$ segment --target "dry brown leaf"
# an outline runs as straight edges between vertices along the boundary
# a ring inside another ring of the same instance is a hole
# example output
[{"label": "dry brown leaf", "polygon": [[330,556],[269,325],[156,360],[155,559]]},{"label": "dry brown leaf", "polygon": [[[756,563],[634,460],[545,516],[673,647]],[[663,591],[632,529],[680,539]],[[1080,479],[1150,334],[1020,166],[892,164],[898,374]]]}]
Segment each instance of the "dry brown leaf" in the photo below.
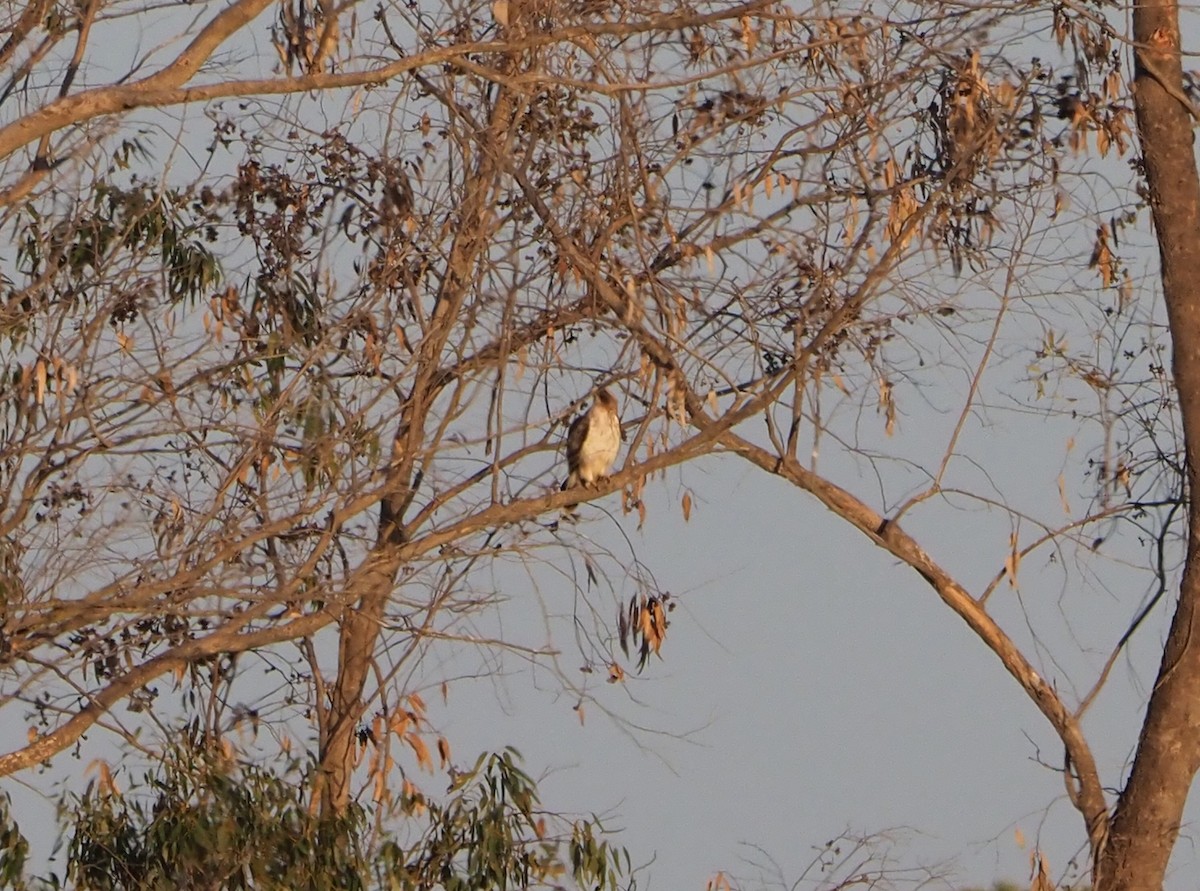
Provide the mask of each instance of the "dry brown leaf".
[{"label": "dry brown leaf", "polygon": [[661,601],[656,598],[651,598],[651,614],[652,620],[651,625],[653,632],[651,643],[654,653],[658,654],[665,636],[666,624],[665,613]]},{"label": "dry brown leaf", "polygon": [[1109,287],[1117,280],[1117,262],[1108,244],[1107,228],[1102,226],[1097,228],[1096,240],[1091,258],[1089,262],[1089,268],[1094,268],[1098,270],[1104,287]]},{"label": "dry brown leaf", "polygon": [[402,784],[402,794],[405,800],[406,808],[407,812],[419,815],[423,813],[425,809],[424,797],[420,791],[411,781],[406,778]]},{"label": "dry brown leaf", "polygon": [[1055,201],[1053,210],[1049,219],[1056,219],[1061,212],[1069,207],[1070,201],[1068,194],[1064,190],[1059,190],[1055,196]]},{"label": "dry brown leaf", "polygon": [[1065,490],[1066,484],[1065,475],[1060,473],[1058,480],[1058,488],[1061,505],[1066,515],[1070,516],[1072,512]]},{"label": "dry brown leaf", "polygon": [[409,722],[408,713],[400,712],[394,719],[391,725],[391,730],[397,735],[402,737],[406,735]]},{"label": "dry brown leaf", "polygon": [[887,379],[880,377],[878,381],[879,397],[879,409],[885,413],[885,434],[890,437],[894,434],[896,422],[896,409],[893,397],[893,385]]},{"label": "dry brown leaf", "polygon": [[899,243],[900,248],[905,248],[911,242],[916,231],[916,226],[908,228],[908,222],[919,209],[919,205],[911,187],[905,186],[898,191],[893,198],[888,209],[888,221],[887,228],[889,240],[892,244]]},{"label": "dry brown leaf", "polygon": [[748,55],[753,53],[758,43],[758,35],[752,24],[751,18],[747,15],[741,17],[741,34],[743,45]]},{"label": "dry brown leaf", "polygon": [[434,768],[432,759],[427,746],[422,738],[417,733],[408,733],[403,737],[413,751],[421,768],[432,772]]},{"label": "dry brown leaf", "polygon": [[1119,303],[1122,310],[1132,302],[1133,298],[1133,281],[1127,269],[1123,273],[1122,281],[1119,290]]},{"label": "dry brown leaf", "polygon": [[441,766],[444,770],[448,766],[451,760],[451,752],[449,742],[443,737],[439,737],[437,743]]},{"label": "dry brown leaf", "polygon": [[374,804],[378,805],[382,803],[386,796],[386,785],[385,776],[382,771],[375,772],[374,786],[372,798]]},{"label": "dry brown leaf", "polygon": [[644,640],[650,639],[653,635],[651,610],[647,608],[647,604],[643,601],[638,610],[638,629]]},{"label": "dry brown leaf", "polygon": [[1054,891],[1054,884],[1049,875],[1048,866],[1045,856],[1039,851],[1033,851],[1031,855],[1031,861],[1034,865],[1033,874],[1029,891]]},{"label": "dry brown leaf", "polygon": [[1021,558],[1018,546],[1018,534],[1014,531],[1010,536],[1010,551],[1005,561],[1004,567],[1005,573],[1011,588],[1017,589],[1017,575]]},{"label": "dry brown leaf", "polygon": [[681,504],[683,516],[685,523],[690,521],[691,510],[692,506],[692,498],[689,492],[685,492],[683,496]]}]

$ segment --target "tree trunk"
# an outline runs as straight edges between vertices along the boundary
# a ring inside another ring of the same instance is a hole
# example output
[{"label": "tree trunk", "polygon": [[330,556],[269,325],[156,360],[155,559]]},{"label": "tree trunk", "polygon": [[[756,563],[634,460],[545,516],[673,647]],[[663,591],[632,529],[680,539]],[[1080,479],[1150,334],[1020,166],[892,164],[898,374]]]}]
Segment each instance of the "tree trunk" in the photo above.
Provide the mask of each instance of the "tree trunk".
[{"label": "tree trunk", "polygon": [[1200,763],[1200,651],[1197,609],[1200,602],[1200,503],[1190,496],[1200,490],[1200,193],[1193,147],[1192,111],[1182,87],[1178,3],[1145,1],[1134,6],[1133,22],[1137,61],[1134,98],[1154,225],[1160,250],[1162,284],[1173,341],[1173,371],[1183,425],[1188,497],[1188,540],[1186,560],[1177,609],[1169,631],[1158,676],[1148,707],[1131,773],[1111,821],[1108,842],[1096,860],[1095,887],[1100,891],[1159,891],[1178,833],[1188,793]]},{"label": "tree trunk", "polygon": [[[476,284],[475,269],[492,236],[494,203],[501,174],[500,156],[512,151],[520,105],[510,90],[500,87],[490,113],[487,129],[479,135],[475,168],[465,185],[458,228],[434,304],[431,322],[418,349],[420,370],[402,409],[385,485],[387,495],[381,502],[377,538],[356,604],[348,607],[340,622],[338,669],[330,690],[328,706],[322,718],[320,765],[320,801],[324,814],[343,814],[350,803],[357,731],[367,705],[363,697],[386,611],[402,563],[396,555],[409,537],[404,518],[419,483],[424,455],[437,445],[426,441],[426,423],[439,389],[446,381],[442,365],[447,346],[458,325],[458,319]],[[511,57],[504,70],[516,64]]]}]

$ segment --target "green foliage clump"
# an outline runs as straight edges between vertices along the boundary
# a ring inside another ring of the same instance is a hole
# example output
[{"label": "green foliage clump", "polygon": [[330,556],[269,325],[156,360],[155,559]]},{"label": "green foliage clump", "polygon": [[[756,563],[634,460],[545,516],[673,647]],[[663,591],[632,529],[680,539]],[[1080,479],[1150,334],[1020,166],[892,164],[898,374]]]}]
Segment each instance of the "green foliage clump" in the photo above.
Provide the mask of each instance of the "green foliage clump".
[{"label": "green foliage clump", "polygon": [[442,800],[432,801],[407,782],[393,812],[353,804],[341,815],[326,815],[312,802],[316,771],[294,759],[278,770],[234,759],[230,748],[191,739],[175,746],[125,792],[105,766],[84,793],[64,799],[60,812],[67,838],[65,877],[27,878],[28,843],[11,817],[7,798],[0,797],[0,887],[17,891],[48,891],[66,886],[88,891],[488,891],[573,887],[595,891],[633,889],[629,854],[603,840],[603,829],[592,819],[567,823],[541,810],[535,782],[520,769],[516,750],[481,755],[470,771],[458,774]]},{"label": "green foliage clump", "polygon": [[365,888],[366,863],[362,847],[363,811],[357,807],[336,818],[321,817],[307,805],[297,763],[281,774],[253,764],[235,764],[216,748],[190,745],[177,748],[129,794],[119,794],[110,780],[94,784],[72,808],[68,874],[79,887],[99,891],[169,891],[176,889],[265,889],[334,888],[356,891]]},{"label": "green foliage clump", "polygon": [[[481,755],[470,772],[460,774],[452,786],[453,794],[445,804],[429,804],[429,830],[414,852],[406,853],[393,843],[384,844],[382,887],[403,891],[480,891],[558,886],[567,869],[563,854],[565,849],[573,881],[581,888],[599,891],[616,891],[621,877],[632,869],[628,853],[598,839],[599,825],[590,821],[576,821],[568,837],[549,837],[546,818],[538,809],[537,785],[518,767],[516,750],[508,749],[499,754]],[[413,795],[403,803],[407,810],[425,806],[424,797]]]}]

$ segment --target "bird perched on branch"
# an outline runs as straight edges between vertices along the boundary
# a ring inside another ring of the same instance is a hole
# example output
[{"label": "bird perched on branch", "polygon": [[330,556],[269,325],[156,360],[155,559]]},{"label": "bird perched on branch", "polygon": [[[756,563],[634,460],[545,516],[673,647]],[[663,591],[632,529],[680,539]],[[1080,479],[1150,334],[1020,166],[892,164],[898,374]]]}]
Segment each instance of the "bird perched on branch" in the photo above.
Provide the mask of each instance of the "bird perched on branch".
[{"label": "bird perched on branch", "polygon": [[605,387],[595,393],[591,407],[572,422],[568,432],[566,449],[568,469],[568,475],[562,486],[562,490],[581,485],[589,486],[605,477],[616,458],[622,437],[616,399]]}]

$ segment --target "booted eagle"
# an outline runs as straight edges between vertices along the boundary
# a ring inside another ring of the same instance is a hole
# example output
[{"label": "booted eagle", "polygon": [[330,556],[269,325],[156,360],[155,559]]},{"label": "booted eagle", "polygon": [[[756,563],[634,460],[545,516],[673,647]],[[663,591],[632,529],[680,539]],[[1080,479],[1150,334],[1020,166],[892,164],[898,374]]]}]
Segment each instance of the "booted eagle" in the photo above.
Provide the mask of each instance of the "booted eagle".
[{"label": "booted eagle", "polygon": [[604,387],[596,392],[591,408],[574,420],[569,429],[566,448],[568,475],[562,486],[562,490],[581,485],[589,485],[606,476],[617,455],[621,439],[621,430],[615,397]]}]

